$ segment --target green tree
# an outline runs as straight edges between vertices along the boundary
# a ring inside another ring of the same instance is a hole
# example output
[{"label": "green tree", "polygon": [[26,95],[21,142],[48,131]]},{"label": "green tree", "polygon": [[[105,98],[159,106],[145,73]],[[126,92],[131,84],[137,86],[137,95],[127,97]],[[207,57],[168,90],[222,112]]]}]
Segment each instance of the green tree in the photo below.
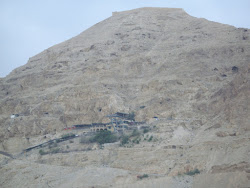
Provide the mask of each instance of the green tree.
[{"label": "green tree", "polygon": [[118,140],[117,136],[113,134],[109,131],[100,131],[100,132],[95,135],[95,136],[90,139],[90,142],[96,142],[100,144],[108,143],[112,143],[117,141]]},{"label": "green tree", "polygon": [[129,137],[127,136],[123,136],[121,141],[121,145],[124,145],[128,143],[129,141]]}]

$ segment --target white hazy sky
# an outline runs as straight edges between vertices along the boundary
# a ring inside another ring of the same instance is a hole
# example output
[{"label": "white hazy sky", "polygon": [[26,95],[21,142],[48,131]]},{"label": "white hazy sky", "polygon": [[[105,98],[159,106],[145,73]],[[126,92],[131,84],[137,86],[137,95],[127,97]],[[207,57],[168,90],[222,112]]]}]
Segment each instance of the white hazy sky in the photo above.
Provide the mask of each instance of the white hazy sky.
[{"label": "white hazy sky", "polygon": [[111,16],[113,11],[121,11],[144,7],[158,7],[183,8],[186,12],[192,16],[205,18],[209,20],[231,25],[238,27],[250,28],[250,0],[0,0],[0,77],[3,77],[10,73],[13,69],[25,64],[29,58],[50,47],[73,37],[95,24]]}]

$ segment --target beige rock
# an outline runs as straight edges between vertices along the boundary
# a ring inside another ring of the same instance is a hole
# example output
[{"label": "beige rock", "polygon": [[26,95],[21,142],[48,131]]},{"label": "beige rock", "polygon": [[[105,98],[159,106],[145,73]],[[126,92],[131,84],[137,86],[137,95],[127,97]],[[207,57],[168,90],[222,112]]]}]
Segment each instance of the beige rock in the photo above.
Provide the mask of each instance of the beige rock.
[{"label": "beige rock", "polygon": [[[67,152],[40,156],[37,149],[18,156],[18,159],[8,159],[1,157],[0,182],[1,187],[85,187],[167,187],[212,187],[247,187],[249,179],[250,150],[249,113],[250,89],[249,79],[250,35],[249,29],[239,28],[192,17],[180,9],[156,8],[143,8],[122,12],[117,12],[107,19],[95,25],[74,38],[52,47],[29,59],[27,64],[14,70],[4,78],[0,79],[0,143],[1,150],[15,154],[26,148],[63,135],[63,128],[78,124],[108,122],[106,115],[117,112],[135,112],[137,121],[146,121],[151,131],[141,137],[141,142],[128,148],[109,145],[102,149],[98,146],[81,146],[77,140],[73,143],[66,143],[69,148],[63,143],[58,144],[62,151]],[[194,177],[186,176],[186,172],[199,169],[202,173]],[[148,178],[138,180],[137,175],[149,174]],[[152,136],[152,141],[147,140]]]}]

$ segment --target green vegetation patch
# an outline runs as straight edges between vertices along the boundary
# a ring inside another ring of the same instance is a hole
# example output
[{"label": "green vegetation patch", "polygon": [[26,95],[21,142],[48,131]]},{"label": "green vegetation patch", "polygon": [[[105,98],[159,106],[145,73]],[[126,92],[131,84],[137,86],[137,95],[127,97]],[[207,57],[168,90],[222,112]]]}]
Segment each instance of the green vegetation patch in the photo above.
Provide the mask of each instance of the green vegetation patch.
[{"label": "green vegetation patch", "polygon": [[57,148],[53,148],[48,151],[45,151],[42,149],[39,150],[39,154],[42,155],[53,154],[58,153],[62,150],[60,148],[56,147]]},{"label": "green vegetation patch", "polygon": [[129,136],[123,135],[121,139],[121,145],[124,145],[129,143]]},{"label": "green vegetation patch", "polygon": [[151,136],[148,140],[148,142],[151,142],[153,138],[153,136]]},{"label": "green vegetation patch", "polygon": [[90,138],[90,142],[96,142],[100,144],[108,143],[112,143],[117,141],[118,140],[117,136],[113,134],[109,131],[101,131],[94,136],[95,137]]},{"label": "green vegetation patch", "polygon": [[147,128],[143,130],[144,135],[145,134],[149,132],[149,128],[148,130]]},{"label": "green vegetation patch", "polygon": [[200,170],[198,169],[194,169],[194,170],[186,172],[185,174],[191,176],[195,175],[196,174],[200,174]]},{"label": "green vegetation patch", "polygon": [[75,137],[75,134],[71,133],[67,133],[69,134],[65,134],[61,136],[62,139],[71,138],[71,137]]},{"label": "green vegetation patch", "polygon": [[40,149],[39,152],[40,155],[46,155],[48,153],[44,151],[45,150]]},{"label": "green vegetation patch", "polygon": [[150,177],[147,175],[149,174],[145,174],[137,176],[138,179],[142,179]]}]

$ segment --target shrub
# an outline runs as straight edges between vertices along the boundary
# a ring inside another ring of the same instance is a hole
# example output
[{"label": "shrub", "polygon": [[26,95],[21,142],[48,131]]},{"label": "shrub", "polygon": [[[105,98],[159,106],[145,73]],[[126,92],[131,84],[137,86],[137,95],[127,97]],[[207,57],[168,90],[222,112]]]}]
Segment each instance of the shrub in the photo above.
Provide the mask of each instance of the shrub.
[{"label": "shrub", "polygon": [[133,138],[132,142],[138,144],[139,144],[141,139],[138,137],[134,139]]},{"label": "shrub", "polygon": [[41,149],[40,148],[39,153],[40,155],[44,155],[48,153],[43,150]]},{"label": "shrub", "polygon": [[152,135],[148,140],[149,142],[152,141],[153,137]]},{"label": "shrub", "polygon": [[194,169],[194,170],[186,172],[185,174],[191,176],[195,175],[196,174],[200,174],[200,171],[198,169]]},{"label": "shrub", "polygon": [[127,136],[122,136],[121,145],[124,145],[129,143],[129,137]]},{"label": "shrub", "polygon": [[148,130],[147,128],[143,130],[143,132],[144,134],[149,132],[149,128]]},{"label": "shrub", "polygon": [[148,178],[149,177],[148,174],[144,174],[143,177],[144,178]]},{"label": "shrub", "polygon": [[232,70],[234,73],[238,72],[238,67],[234,66],[233,65]]},{"label": "shrub", "polygon": [[71,133],[67,133],[69,134],[65,134],[60,137],[63,139],[70,138],[71,137],[75,137],[75,134]]},{"label": "shrub", "polygon": [[148,178],[149,177],[148,174],[144,174],[136,177],[139,179]]},{"label": "shrub", "polygon": [[94,136],[95,137],[90,138],[90,142],[96,142],[100,144],[108,143],[112,143],[117,141],[119,139],[116,136],[109,131],[102,131],[98,133]]}]

